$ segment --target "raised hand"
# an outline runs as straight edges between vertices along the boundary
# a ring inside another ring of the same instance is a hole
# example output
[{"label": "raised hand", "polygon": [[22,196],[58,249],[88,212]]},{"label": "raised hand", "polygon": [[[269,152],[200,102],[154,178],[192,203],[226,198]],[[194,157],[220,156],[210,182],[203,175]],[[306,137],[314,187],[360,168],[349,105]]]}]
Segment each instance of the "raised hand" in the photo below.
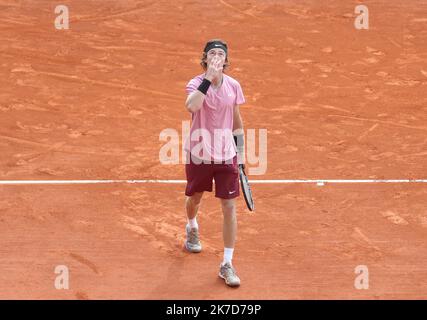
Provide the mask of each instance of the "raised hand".
[{"label": "raised hand", "polygon": [[213,80],[217,79],[219,80],[221,76],[223,68],[223,59],[217,56],[213,57],[209,65],[208,66],[205,77],[208,80],[212,82]]}]

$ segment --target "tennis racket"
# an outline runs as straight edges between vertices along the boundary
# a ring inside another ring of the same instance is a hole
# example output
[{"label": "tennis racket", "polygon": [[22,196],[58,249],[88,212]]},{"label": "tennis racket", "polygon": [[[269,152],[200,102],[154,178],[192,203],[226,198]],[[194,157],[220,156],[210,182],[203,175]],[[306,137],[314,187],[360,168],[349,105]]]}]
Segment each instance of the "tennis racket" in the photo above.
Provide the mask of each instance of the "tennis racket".
[{"label": "tennis racket", "polygon": [[255,210],[254,203],[252,196],[252,194],[248,180],[242,164],[239,164],[239,175],[241,186],[245,201],[249,210],[254,211]]}]

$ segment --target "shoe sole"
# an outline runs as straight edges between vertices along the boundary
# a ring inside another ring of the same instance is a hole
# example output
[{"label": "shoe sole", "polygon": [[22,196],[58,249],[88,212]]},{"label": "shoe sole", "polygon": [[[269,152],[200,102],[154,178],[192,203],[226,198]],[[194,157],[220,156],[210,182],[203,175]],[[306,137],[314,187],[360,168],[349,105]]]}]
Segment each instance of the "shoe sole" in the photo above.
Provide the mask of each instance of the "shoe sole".
[{"label": "shoe sole", "polygon": [[220,272],[218,275],[218,276],[225,281],[226,285],[230,286],[231,287],[236,287],[240,286],[240,283],[236,284],[230,284],[221,274]]}]

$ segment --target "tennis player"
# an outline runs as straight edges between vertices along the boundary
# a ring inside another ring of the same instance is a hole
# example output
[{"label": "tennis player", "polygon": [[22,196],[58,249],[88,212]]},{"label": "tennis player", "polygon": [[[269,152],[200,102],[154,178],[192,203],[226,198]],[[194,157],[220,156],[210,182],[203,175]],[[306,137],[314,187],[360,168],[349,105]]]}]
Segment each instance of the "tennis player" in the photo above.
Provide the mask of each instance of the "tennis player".
[{"label": "tennis player", "polygon": [[218,39],[213,39],[206,43],[200,63],[205,72],[192,79],[186,86],[187,98],[185,105],[187,109],[192,115],[192,123],[189,136],[185,144],[185,149],[187,154],[186,173],[187,183],[185,193],[187,218],[185,247],[189,252],[197,253],[201,251],[202,247],[199,237],[199,229],[197,221],[198,210],[204,191],[212,192],[213,178],[215,182],[215,197],[220,199],[223,215],[223,232],[224,250],[223,261],[220,265],[219,276],[224,279],[226,284],[230,286],[239,286],[240,282],[232,263],[237,231],[236,204],[235,200],[239,195],[238,163],[243,164],[244,140],[242,119],[238,107],[245,102],[242,90],[238,81],[223,73],[228,65],[228,48],[225,41]]}]

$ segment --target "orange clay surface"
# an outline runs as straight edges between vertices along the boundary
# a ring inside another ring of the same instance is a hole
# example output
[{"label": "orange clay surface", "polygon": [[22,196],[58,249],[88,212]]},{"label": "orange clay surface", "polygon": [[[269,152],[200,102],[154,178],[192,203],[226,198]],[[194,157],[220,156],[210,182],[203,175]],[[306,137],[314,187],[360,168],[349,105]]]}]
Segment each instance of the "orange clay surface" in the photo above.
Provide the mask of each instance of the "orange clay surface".
[{"label": "orange clay surface", "polygon": [[[181,131],[182,121],[191,119],[184,106],[186,82],[202,71],[198,63],[205,40],[220,37],[229,42],[230,68],[227,72],[240,81],[248,103],[241,108],[245,129],[268,129],[268,168],[265,174],[250,179],[427,179],[427,1],[363,1],[369,8],[369,30],[357,30],[354,25],[356,1],[237,1],[233,0],[205,1],[26,1],[0,0],[0,180],[108,179],[185,179],[184,165],[163,165],[159,163],[160,132],[167,127]],[[294,299],[365,298],[370,299],[425,298],[427,294],[427,184],[327,184],[322,187],[311,184],[253,184],[257,213],[249,213],[241,196],[238,201],[238,239],[233,262],[243,283],[239,289],[227,288],[217,275],[222,255],[222,215],[218,201],[211,193],[204,196],[199,217],[203,253],[191,255],[183,250],[185,218],[183,184],[31,185],[0,185],[0,298],[95,299]],[[54,29],[55,5],[68,4],[71,18],[69,31]],[[55,266],[67,265],[70,272],[70,290],[55,290]],[[355,269],[359,264],[369,267],[369,290],[358,290],[354,287]]]}]

